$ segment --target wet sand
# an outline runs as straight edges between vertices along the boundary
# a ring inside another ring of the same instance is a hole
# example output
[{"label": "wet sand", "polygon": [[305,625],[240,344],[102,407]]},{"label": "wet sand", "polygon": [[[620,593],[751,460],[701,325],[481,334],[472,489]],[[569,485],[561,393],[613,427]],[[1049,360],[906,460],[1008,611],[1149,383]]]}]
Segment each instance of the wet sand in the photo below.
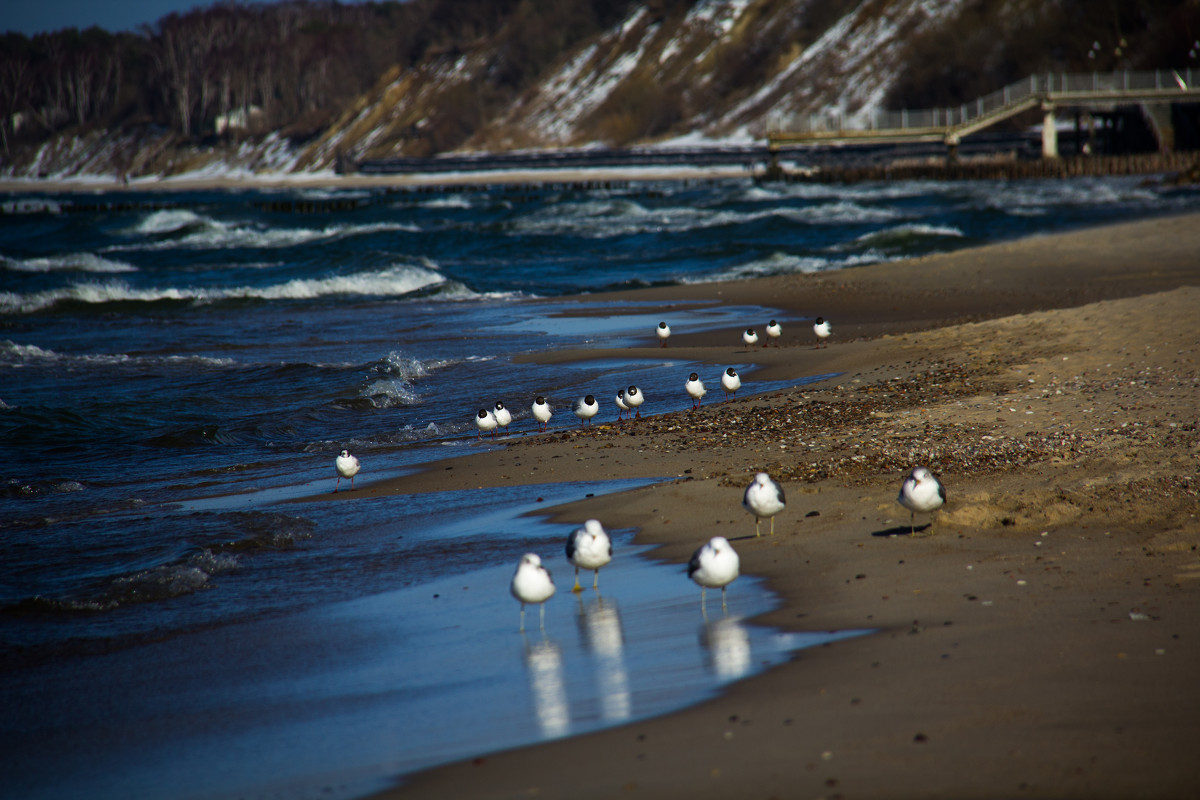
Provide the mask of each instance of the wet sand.
[{"label": "wet sand", "polygon": [[[407,775],[386,797],[1200,797],[1200,478],[1200,374],[1200,214],[1031,239],[843,272],[629,292],[604,298],[660,302],[669,321],[671,304],[754,303],[788,312],[780,347],[747,349],[734,329],[671,337],[670,357],[711,364],[706,403],[691,413],[681,374],[678,398],[649,398],[647,410],[679,409],[638,421],[509,438],[509,447],[434,464],[421,474],[372,483],[328,499],[346,503],[380,494],[565,480],[674,475],[678,481],[556,509],[564,523],[596,516],[610,526],[637,526],[639,542],[659,545],[656,555],[682,563],[711,535],[727,536],[741,555],[743,573],[764,576],[783,604],[758,622],[799,632],[873,627],[878,633],[798,653],[791,661],[733,686],[720,697],[663,717]],[[933,516],[918,515],[916,536],[895,497],[903,474],[914,464],[929,464],[947,486],[948,504]],[[755,537],[753,519],[739,506],[743,487],[763,468],[781,480],[789,499],[770,536]],[[734,399],[721,398],[718,365],[753,360],[760,365]],[[828,375],[824,382],[753,395],[754,382]],[[835,331],[828,347],[816,350],[808,316],[830,317]],[[545,360],[604,358],[603,349],[532,355]],[[644,345],[620,355],[663,357],[649,330]]]}]

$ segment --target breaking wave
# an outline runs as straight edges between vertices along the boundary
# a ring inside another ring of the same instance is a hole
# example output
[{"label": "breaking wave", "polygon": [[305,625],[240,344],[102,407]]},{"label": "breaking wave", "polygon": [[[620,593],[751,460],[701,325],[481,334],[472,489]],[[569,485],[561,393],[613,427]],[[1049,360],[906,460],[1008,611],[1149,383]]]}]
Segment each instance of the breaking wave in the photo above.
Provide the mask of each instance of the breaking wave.
[{"label": "breaking wave", "polygon": [[337,224],[319,228],[296,228],[274,227],[244,222],[229,222],[215,219],[184,210],[154,212],[127,232],[146,237],[146,241],[117,245],[109,249],[120,251],[129,250],[157,250],[180,249],[217,250],[242,248],[259,249],[284,248],[382,232],[416,232],[420,229],[410,224],[387,222],[364,224]]},{"label": "breaking wave", "polygon": [[0,264],[5,269],[16,272],[37,273],[64,272],[68,271],[98,273],[125,273],[138,271],[136,267],[120,261],[108,259],[86,252],[81,252],[26,259],[16,259],[0,258]]},{"label": "breaking wave", "polygon": [[31,313],[69,302],[96,304],[131,302],[150,303],[164,301],[187,302],[217,302],[231,300],[307,300],[334,295],[400,297],[437,289],[456,299],[474,295],[466,287],[451,281],[435,270],[412,266],[399,266],[377,271],[310,279],[295,279],[281,283],[263,286],[247,286],[213,289],[182,287],[134,287],[123,281],[85,282],[29,294],[0,292],[0,314],[16,314]]},{"label": "breaking wave", "polygon": [[31,344],[22,344],[7,340],[0,340],[0,366],[14,367],[41,364],[53,364],[71,367],[78,365],[144,365],[149,366],[176,365],[225,367],[237,364],[233,359],[191,355],[145,356],[132,356],[123,353],[107,354],[63,354]]}]

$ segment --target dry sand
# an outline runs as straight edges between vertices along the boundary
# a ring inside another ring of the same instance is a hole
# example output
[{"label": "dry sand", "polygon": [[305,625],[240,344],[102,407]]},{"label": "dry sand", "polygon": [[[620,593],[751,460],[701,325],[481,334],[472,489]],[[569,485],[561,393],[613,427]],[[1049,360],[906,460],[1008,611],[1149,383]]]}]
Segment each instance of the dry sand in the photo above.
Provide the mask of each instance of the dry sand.
[{"label": "dry sand", "polygon": [[[437,464],[420,475],[367,485],[334,501],[442,487],[639,476],[679,476],[675,482],[556,509],[564,523],[596,516],[611,526],[635,526],[662,558],[681,562],[714,534],[730,537],[746,572],[765,577],[783,605],[759,621],[788,630],[876,629],[876,633],[796,654],[792,661],[731,686],[722,696],[669,716],[454,764],[412,776],[385,797],[898,798],[921,797],[1200,797],[1200,530],[1198,492],[1200,376],[1200,214],[1051,236],[835,273],[631,292],[627,298],[673,304],[754,303],[833,320],[832,344],[815,350],[809,323],[788,322],[780,347],[746,351],[735,329],[671,338],[671,356],[713,363],[757,361],[743,394],[760,378],[786,379],[838,372],[819,384],[723,401],[714,385],[702,409],[690,413],[681,375],[678,398],[651,398],[681,410],[635,422],[511,439],[510,447]],[[909,514],[894,501],[903,472],[919,462],[930,465],[947,486],[948,505],[909,536]],[[773,537],[754,538],[753,520],[740,507],[742,489],[761,468],[781,479],[789,499]],[[645,348],[621,353],[662,358],[649,331]],[[579,351],[539,358],[603,358],[604,351]]]}]

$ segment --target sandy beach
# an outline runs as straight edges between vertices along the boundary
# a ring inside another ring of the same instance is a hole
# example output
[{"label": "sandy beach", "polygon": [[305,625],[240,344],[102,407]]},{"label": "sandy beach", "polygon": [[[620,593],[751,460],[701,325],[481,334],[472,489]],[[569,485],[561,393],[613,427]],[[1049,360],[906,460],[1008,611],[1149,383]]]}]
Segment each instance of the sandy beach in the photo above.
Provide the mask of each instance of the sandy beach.
[{"label": "sandy beach", "polygon": [[[817,350],[809,323],[788,324],[779,346],[746,352],[735,329],[671,337],[670,356],[718,365],[732,359],[758,362],[740,396],[724,401],[717,386],[694,413],[680,383],[678,411],[585,430],[511,437],[507,448],[432,465],[423,474],[365,485],[336,503],[440,487],[672,475],[674,482],[555,509],[564,523],[595,516],[609,525],[638,527],[638,541],[660,545],[655,555],[683,564],[697,546],[716,534],[728,537],[741,556],[742,573],[764,576],[783,604],[758,622],[797,632],[870,628],[876,633],[812,650],[685,711],[596,733],[486,756],[412,775],[383,797],[1200,797],[1200,686],[1200,504],[1197,493],[1200,317],[1200,217],[1183,215],[831,273],[630,292],[627,299],[672,304],[753,303],[833,320],[831,345]],[[903,474],[915,464],[928,464],[947,486],[948,504],[933,516],[918,515],[916,536],[895,497]],[[789,500],[772,536],[755,537],[753,519],[739,507],[743,488],[763,468],[782,481]],[[747,397],[757,380],[829,375],[821,382]],[[538,355],[554,359],[604,358],[603,349]],[[663,357],[649,334],[642,355]]]}]

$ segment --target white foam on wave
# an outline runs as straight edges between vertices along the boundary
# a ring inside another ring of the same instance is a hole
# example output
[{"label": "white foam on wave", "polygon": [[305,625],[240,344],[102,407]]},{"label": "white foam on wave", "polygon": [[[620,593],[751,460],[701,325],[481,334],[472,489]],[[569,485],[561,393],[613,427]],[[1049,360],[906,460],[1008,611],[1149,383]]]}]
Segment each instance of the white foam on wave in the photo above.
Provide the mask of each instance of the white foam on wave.
[{"label": "white foam on wave", "polygon": [[5,269],[16,272],[37,273],[65,272],[69,271],[95,273],[128,273],[138,271],[136,267],[120,261],[109,259],[87,252],[78,252],[26,259],[16,259],[0,258],[0,263]]},{"label": "white foam on wave", "polygon": [[233,359],[194,355],[144,356],[132,356],[124,353],[106,354],[63,354],[31,344],[21,344],[8,340],[0,340],[0,366],[12,367],[42,365],[50,363],[69,365],[125,365],[152,366],[173,365],[219,367],[235,366],[237,362]]},{"label": "white foam on wave", "polygon": [[122,281],[86,282],[30,294],[0,292],[0,314],[32,313],[60,303],[73,301],[92,304],[173,301],[214,302],[232,299],[305,300],[334,295],[399,297],[435,287],[446,286],[452,299],[475,295],[459,284],[452,283],[435,270],[417,266],[401,265],[378,271],[311,279],[294,279],[283,283],[264,286],[246,286],[215,289],[164,287],[136,288]]},{"label": "white foam on wave", "polygon": [[801,273],[812,273],[836,270],[851,266],[883,262],[891,259],[884,254],[874,250],[867,251],[838,259],[817,256],[803,256],[777,252],[765,257],[746,262],[714,274],[687,277],[680,280],[682,284],[697,284]]},{"label": "white foam on wave", "polygon": [[840,200],[835,202],[780,210],[781,214],[808,224],[846,224],[881,223],[900,219],[902,215],[897,209],[862,205],[848,200]]},{"label": "white foam on wave", "polygon": [[358,393],[361,398],[369,401],[377,407],[384,408],[416,405],[420,400],[420,395],[415,384],[418,380],[428,377],[431,373],[456,363],[449,360],[438,360],[424,361],[406,355],[398,351],[394,351],[374,365],[375,376],[368,381]]},{"label": "white foam on wave", "polygon": [[233,223],[196,216],[197,228],[176,239],[159,240],[114,246],[113,250],[211,249],[215,250],[245,248],[254,249],[285,248],[355,236],[384,232],[420,232],[418,227],[408,224],[384,222],[361,225],[332,225],[321,228],[268,228],[240,222]]},{"label": "white foam on wave", "polygon": [[595,239],[660,232],[679,233],[722,227],[735,227],[769,219],[780,219],[786,222],[810,225],[880,223],[902,219],[902,214],[895,209],[865,205],[846,200],[798,206],[771,206],[749,210],[715,209],[691,206],[671,206],[650,209],[628,199],[606,199],[549,208],[517,221],[513,229],[520,234],[551,235],[569,235]]},{"label": "white foam on wave", "polygon": [[900,225],[866,233],[855,239],[855,245],[865,245],[925,237],[939,237],[962,238],[966,235],[959,229],[953,226],[914,223]]},{"label": "white foam on wave", "polygon": [[128,230],[131,233],[149,235],[160,235],[174,232],[190,227],[214,222],[209,218],[203,217],[190,210],[183,210],[174,209],[154,211]]}]

